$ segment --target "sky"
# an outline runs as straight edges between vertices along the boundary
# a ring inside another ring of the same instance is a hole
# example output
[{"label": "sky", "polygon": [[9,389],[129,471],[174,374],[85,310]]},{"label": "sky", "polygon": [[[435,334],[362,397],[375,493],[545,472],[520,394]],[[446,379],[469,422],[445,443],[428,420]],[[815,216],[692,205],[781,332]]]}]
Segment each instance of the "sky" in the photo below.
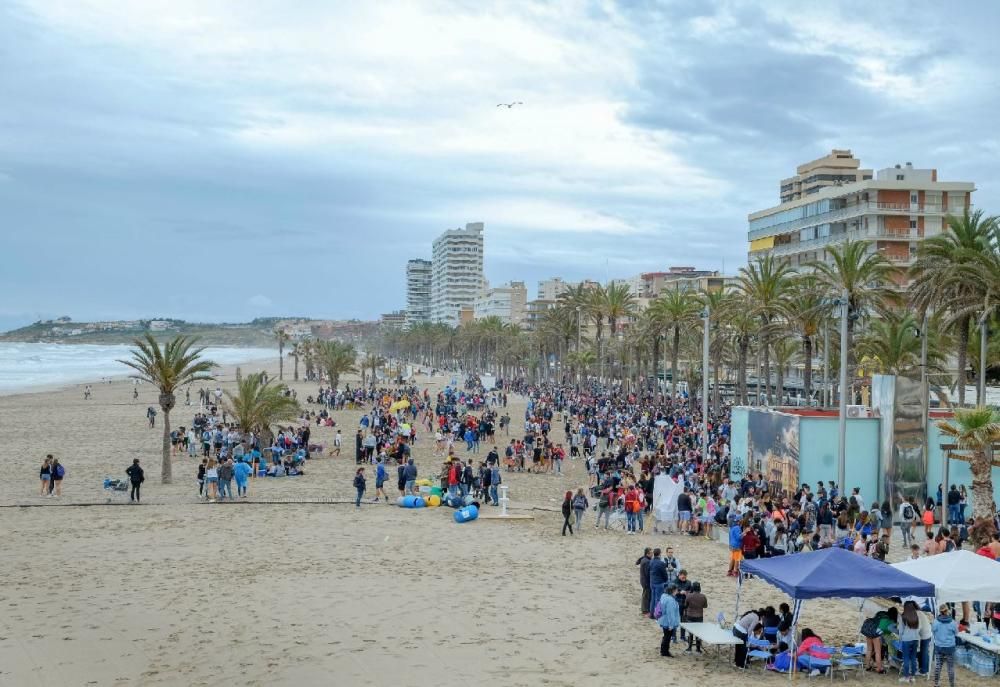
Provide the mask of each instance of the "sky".
[{"label": "sky", "polygon": [[975,181],[974,205],[1000,214],[998,41],[1000,2],[573,2],[243,0],[0,0],[0,330],[66,314],[77,320],[158,317],[241,322],[262,315],[371,319],[405,305],[405,262],[429,256],[435,235],[476,220],[486,223],[486,276],[492,284],[524,279],[532,297],[538,279],[622,278],[679,264],[734,273],[746,260],[746,215],[778,203],[778,182],[802,163],[845,147],[874,169],[905,162],[938,169],[940,180]]}]

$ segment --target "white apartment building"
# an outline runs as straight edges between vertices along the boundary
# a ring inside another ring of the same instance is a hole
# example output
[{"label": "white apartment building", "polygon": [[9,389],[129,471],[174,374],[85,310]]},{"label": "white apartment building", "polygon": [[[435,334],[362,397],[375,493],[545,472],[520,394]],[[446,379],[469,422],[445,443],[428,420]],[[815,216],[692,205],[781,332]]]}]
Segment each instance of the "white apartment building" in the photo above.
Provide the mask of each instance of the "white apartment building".
[{"label": "white apartment building", "polygon": [[483,267],[484,255],[483,222],[467,223],[464,229],[447,230],[433,242],[431,294],[431,321],[455,326],[460,325],[460,314],[463,308],[473,309],[477,297],[482,293],[485,283]]},{"label": "white apartment building", "polygon": [[474,320],[480,320],[489,317],[497,317],[504,322],[521,326],[525,324],[527,316],[527,289],[523,281],[513,281],[498,287],[489,288],[476,298],[474,306]]},{"label": "white apartment building", "polygon": [[406,329],[412,328],[414,325],[431,321],[432,273],[432,261],[423,259],[412,259],[407,262],[406,272],[407,286]]},{"label": "white apartment building", "polygon": [[555,277],[548,279],[539,281],[537,291],[537,300],[550,301],[555,301],[572,286],[576,285],[565,281],[561,278]]}]

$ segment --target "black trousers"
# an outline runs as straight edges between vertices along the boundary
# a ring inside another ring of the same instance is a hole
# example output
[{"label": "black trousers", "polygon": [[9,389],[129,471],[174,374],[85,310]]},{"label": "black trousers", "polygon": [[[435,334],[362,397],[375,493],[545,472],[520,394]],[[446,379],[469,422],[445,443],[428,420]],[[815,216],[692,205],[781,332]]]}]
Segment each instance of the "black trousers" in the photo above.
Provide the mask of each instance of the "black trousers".
[{"label": "black trousers", "polygon": [[140,501],[140,493],[141,483],[132,481],[131,484],[131,489],[130,500],[135,501]]},{"label": "black trousers", "polygon": [[571,535],[573,534],[573,528],[568,515],[564,517],[564,524],[562,530],[562,536],[565,536],[567,528],[568,528]]},{"label": "black trousers", "polygon": [[675,629],[671,628],[662,628],[663,632],[663,637],[661,640],[660,652],[661,656],[670,656],[670,644],[674,636]]}]

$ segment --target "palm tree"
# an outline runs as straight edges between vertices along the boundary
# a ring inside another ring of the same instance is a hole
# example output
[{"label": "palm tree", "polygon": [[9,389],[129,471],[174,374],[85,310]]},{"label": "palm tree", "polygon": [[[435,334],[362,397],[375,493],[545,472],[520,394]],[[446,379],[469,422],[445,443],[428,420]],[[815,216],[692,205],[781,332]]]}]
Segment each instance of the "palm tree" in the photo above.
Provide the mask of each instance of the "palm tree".
[{"label": "palm tree", "polygon": [[671,289],[665,290],[659,297],[650,304],[652,315],[663,327],[665,331],[671,332],[671,381],[670,392],[672,397],[676,392],[676,386],[678,382],[678,361],[681,333],[683,329],[694,323],[697,319],[700,306],[697,296],[691,291],[681,289],[678,284]]},{"label": "palm tree", "polygon": [[735,348],[737,377],[736,386],[736,403],[747,404],[748,396],[746,370],[753,336],[758,327],[756,319],[752,314],[745,295],[738,291],[728,295],[720,313],[720,321],[727,322],[727,332]]},{"label": "palm tree", "polygon": [[148,332],[144,338],[134,340],[134,348],[130,351],[131,359],[119,361],[137,372],[133,377],[147,382],[159,389],[159,403],[164,415],[163,420],[161,478],[162,484],[170,484],[172,477],[172,468],[170,460],[170,426],[169,415],[176,402],[176,393],[181,387],[194,382],[214,379],[210,373],[215,364],[211,361],[202,359],[203,347],[194,347],[196,340],[188,337],[178,336],[164,343],[162,347]]},{"label": "palm tree", "polygon": [[938,421],[938,427],[942,435],[953,438],[958,450],[969,452],[968,460],[972,477],[973,513],[976,523],[969,535],[977,547],[988,543],[996,530],[993,521],[994,501],[992,479],[992,468],[1000,463],[993,455],[992,445],[1000,440],[1000,414],[985,405],[970,409],[954,409],[954,421]]},{"label": "palm tree", "polygon": [[763,358],[763,375],[765,386],[765,396],[767,403],[771,404],[770,363],[770,341],[774,321],[784,311],[791,273],[791,268],[787,263],[776,260],[773,256],[769,255],[739,270],[737,290],[743,294],[751,312],[760,322],[759,333]]},{"label": "palm tree", "polygon": [[279,350],[279,380],[283,380],[283,369],[284,345],[289,339],[288,333],[282,329],[277,329],[273,332],[277,341]]},{"label": "palm tree", "polygon": [[890,305],[899,301],[899,293],[893,288],[894,278],[900,273],[880,252],[869,252],[870,241],[848,241],[840,245],[827,247],[831,262],[812,262],[818,282],[832,299],[839,297],[846,291],[848,302],[847,342],[846,361],[850,375],[854,361],[853,344],[856,321],[870,312],[886,314]]},{"label": "palm tree", "polygon": [[815,339],[828,313],[827,301],[819,284],[813,275],[805,274],[792,279],[788,297],[784,302],[782,313],[789,325],[802,339],[804,368],[803,375],[803,396],[807,405],[810,401],[812,393],[812,367]]},{"label": "palm tree", "polygon": [[319,367],[327,373],[328,381],[332,389],[337,389],[339,384],[340,376],[345,373],[351,373],[356,372],[356,354],[352,345],[336,341],[318,342],[317,358]]},{"label": "palm tree", "polygon": [[[612,337],[616,335],[619,322],[622,318],[635,316],[637,310],[637,302],[628,285],[621,283],[611,283],[602,291],[602,310],[607,319]],[[603,367],[604,360],[602,356],[601,362]]]},{"label": "palm tree", "polygon": [[362,384],[365,385],[365,370],[370,369],[371,371],[371,382],[373,386],[376,378],[376,372],[377,368],[385,364],[385,358],[372,351],[368,351],[364,358],[362,368]]},{"label": "palm tree", "polygon": [[271,425],[297,417],[301,411],[298,402],[287,394],[287,386],[280,383],[274,384],[273,380],[263,381],[263,375],[259,373],[248,375],[238,382],[236,394],[226,390],[223,404],[227,411],[235,420],[243,432],[252,432],[261,437],[263,443],[269,444],[272,438]]},{"label": "palm tree", "polygon": [[778,405],[783,405],[785,392],[784,388],[785,376],[786,371],[790,369],[791,364],[797,352],[796,347],[790,339],[782,337],[772,343],[772,347],[777,375],[776,384]]},{"label": "palm tree", "polygon": [[[878,373],[903,376],[919,373],[921,345],[920,326],[911,313],[907,312],[901,315],[892,314],[880,319],[873,321],[869,329],[857,342],[857,353],[863,359],[867,357],[869,366]],[[929,338],[928,360],[936,359],[937,353],[929,346],[933,338]]]},{"label": "palm tree", "polygon": [[600,366],[599,376],[603,378],[603,328],[605,320],[606,304],[605,292],[604,287],[599,285],[588,288],[589,297],[583,312],[593,320],[596,329],[595,338],[597,355]]},{"label": "palm tree", "polygon": [[957,363],[956,378],[959,406],[965,404],[967,352],[970,336],[970,325],[973,317],[970,307],[975,308],[983,303],[985,283],[981,280],[966,278],[966,268],[973,267],[995,250],[997,234],[1000,230],[1000,219],[994,216],[984,217],[981,209],[971,213],[966,209],[961,217],[951,216],[947,217],[947,230],[943,233],[926,239],[920,243],[917,258],[910,270],[913,280],[910,290],[911,301],[920,313],[933,309],[952,312],[949,324],[957,334]]},{"label": "palm tree", "polygon": [[576,372],[585,377],[588,369],[596,362],[596,357],[593,351],[589,350],[583,350],[579,351],[574,351],[567,355],[567,362],[572,368]]},{"label": "palm tree", "polygon": [[289,354],[294,360],[294,381],[299,381],[299,374],[298,370],[299,366],[299,358],[304,352],[304,342],[296,342],[291,348]]}]

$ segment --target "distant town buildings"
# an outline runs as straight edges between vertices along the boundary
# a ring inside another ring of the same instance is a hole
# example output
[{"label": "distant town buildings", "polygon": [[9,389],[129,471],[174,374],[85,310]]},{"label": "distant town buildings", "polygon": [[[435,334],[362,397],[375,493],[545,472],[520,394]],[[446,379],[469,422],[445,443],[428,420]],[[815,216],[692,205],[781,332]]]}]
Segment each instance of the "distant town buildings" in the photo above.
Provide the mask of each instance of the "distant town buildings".
[{"label": "distant town buildings", "polygon": [[404,329],[407,323],[407,311],[398,310],[389,313],[385,313],[380,316],[379,324],[384,329]]},{"label": "distant town buildings", "polygon": [[937,170],[916,168],[909,162],[880,170],[872,177],[869,170],[859,170],[860,162],[850,157],[850,151],[833,150],[831,155],[799,167],[797,177],[782,182],[782,204],[752,213],[748,217],[749,258],[751,262],[768,255],[780,258],[796,269],[807,267],[810,262],[830,260],[828,248],[852,240],[871,240],[869,251],[882,253],[886,258],[904,268],[913,262],[920,240],[941,233],[947,214],[960,214],[971,205],[971,194],[976,190],[973,182],[944,182],[938,180]]},{"label": "distant town buildings", "polygon": [[414,325],[431,321],[432,275],[432,261],[423,259],[412,259],[407,262],[406,272],[407,282],[406,317],[406,327],[411,329]]},{"label": "distant town buildings", "polygon": [[444,231],[433,243],[431,293],[431,321],[456,326],[460,323],[463,309],[473,309],[476,298],[481,294],[485,284],[483,264],[484,258],[483,222],[467,223],[465,228]]},{"label": "distant town buildings", "polygon": [[554,301],[571,287],[576,285],[565,281],[559,277],[555,277],[548,279],[538,281],[536,300]]},{"label": "distant town buildings", "polygon": [[521,326],[525,323],[527,314],[527,289],[523,281],[514,281],[497,287],[489,288],[476,298],[474,305],[474,319],[479,320],[495,316],[505,323]]}]

